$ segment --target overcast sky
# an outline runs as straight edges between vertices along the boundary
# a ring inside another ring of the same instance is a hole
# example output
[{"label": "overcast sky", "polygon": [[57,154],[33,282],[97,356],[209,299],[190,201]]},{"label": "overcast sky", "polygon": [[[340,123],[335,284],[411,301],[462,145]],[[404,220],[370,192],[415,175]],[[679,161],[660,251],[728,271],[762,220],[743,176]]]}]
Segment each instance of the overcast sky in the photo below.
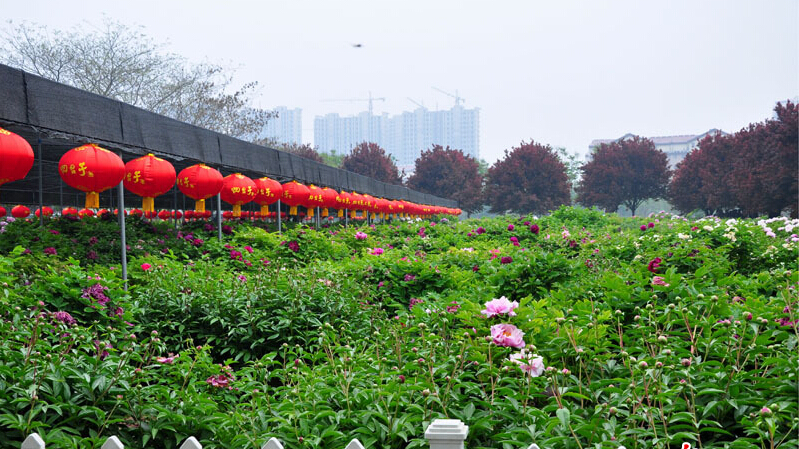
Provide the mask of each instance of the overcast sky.
[{"label": "overcast sky", "polygon": [[707,1],[517,1],[513,2],[412,0],[316,1],[97,1],[29,0],[22,2],[2,1],[3,17],[16,21],[29,20],[54,28],[70,28],[83,22],[101,24],[103,14],[132,25],[141,25],[156,41],[169,41],[169,50],[195,61],[209,61],[237,68],[236,82],[258,81],[262,87],[256,104],[266,108],[282,105],[303,108],[303,140],[313,141],[313,117],[330,112],[352,114],[366,109],[366,103],[329,103],[322,99],[384,97],[388,101],[375,103],[375,112],[397,113],[415,108],[408,96],[432,109],[449,109],[454,101],[430,87],[459,92],[468,107],[481,107],[481,157],[492,162],[521,140],[533,140],[584,154],[592,138],[616,138],[628,132],[649,136],[702,133],[712,127],[734,132],[749,123],[770,117],[775,102],[799,95],[799,0]]}]

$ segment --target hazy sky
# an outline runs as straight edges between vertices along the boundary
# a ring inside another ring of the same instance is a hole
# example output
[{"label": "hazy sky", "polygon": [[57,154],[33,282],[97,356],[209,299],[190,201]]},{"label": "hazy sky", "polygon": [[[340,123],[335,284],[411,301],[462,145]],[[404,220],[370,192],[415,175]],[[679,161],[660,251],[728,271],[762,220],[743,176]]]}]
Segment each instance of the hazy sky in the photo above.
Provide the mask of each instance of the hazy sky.
[{"label": "hazy sky", "polygon": [[799,0],[706,1],[514,1],[295,1],[126,1],[0,0],[4,17],[16,22],[26,20],[57,28],[69,28],[85,21],[99,25],[103,14],[132,25],[141,25],[156,41],[169,41],[169,50],[194,60],[221,63],[237,68],[236,82],[258,81],[262,87],[257,104],[263,107],[285,106],[303,108],[303,138],[307,143],[313,140],[313,117],[330,112],[350,114],[366,109],[366,103],[328,103],[322,99],[384,97],[388,101],[375,103],[375,112],[397,113],[415,108],[408,96],[432,109],[449,109],[454,100],[431,89],[458,90],[467,107],[481,107],[481,156],[491,163],[503,154],[503,150],[529,139],[585,153],[592,138],[616,138],[628,132],[649,136],[699,133],[713,127],[732,131],[770,116],[775,102],[799,95]]}]

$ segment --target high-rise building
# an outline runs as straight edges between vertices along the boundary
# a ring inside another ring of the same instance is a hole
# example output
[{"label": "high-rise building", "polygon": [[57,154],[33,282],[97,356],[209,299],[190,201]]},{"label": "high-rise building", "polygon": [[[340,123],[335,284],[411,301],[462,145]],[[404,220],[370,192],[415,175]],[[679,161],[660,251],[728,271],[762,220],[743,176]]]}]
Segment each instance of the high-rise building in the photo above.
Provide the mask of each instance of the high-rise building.
[{"label": "high-rise building", "polygon": [[420,156],[422,151],[437,145],[461,150],[466,154],[479,160],[479,108],[469,109],[456,105],[449,110],[433,111],[420,107],[413,111],[390,116],[386,113],[379,115],[370,115],[367,111],[354,116],[344,117],[334,113],[316,117],[314,123],[314,143],[321,152],[330,152],[334,150],[340,154],[348,154],[354,146],[364,141],[373,142],[379,145],[395,158],[398,167],[407,171],[412,170],[416,159]]},{"label": "high-rise building", "polygon": [[302,111],[300,108],[290,109],[284,106],[279,106],[273,110],[277,112],[278,116],[269,120],[259,137],[273,140],[279,143],[284,143],[289,144],[293,143],[302,144]]}]

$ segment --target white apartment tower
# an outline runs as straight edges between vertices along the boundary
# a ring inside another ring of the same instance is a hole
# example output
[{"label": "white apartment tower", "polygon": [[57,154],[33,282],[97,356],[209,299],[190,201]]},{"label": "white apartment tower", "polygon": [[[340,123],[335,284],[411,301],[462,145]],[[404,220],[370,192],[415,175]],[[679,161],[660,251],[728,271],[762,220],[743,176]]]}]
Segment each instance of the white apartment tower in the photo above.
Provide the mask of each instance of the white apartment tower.
[{"label": "white apartment tower", "polygon": [[289,144],[293,143],[302,144],[302,112],[301,108],[289,109],[283,105],[273,109],[278,113],[278,117],[270,119],[259,137],[262,138],[268,138],[276,141],[276,142]]},{"label": "white apartment tower", "polygon": [[335,113],[316,117],[314,123],[314,144],[323,152],[335,151],[340,154],[348,154],[355,145],[365,141],[377,143],[396,159],[397,166],[401,169],[412,170],[416,160],[423,150],[430,149],[434,144],[461,150],[466,154],[479,160],[479,108],[469,109],[456,105],[449,110],[433,111],[420,107],[413,111],[391,116],[385,113],[381,115],[371,115],[367,112],[362,112],[356,116],[342,117]]}]

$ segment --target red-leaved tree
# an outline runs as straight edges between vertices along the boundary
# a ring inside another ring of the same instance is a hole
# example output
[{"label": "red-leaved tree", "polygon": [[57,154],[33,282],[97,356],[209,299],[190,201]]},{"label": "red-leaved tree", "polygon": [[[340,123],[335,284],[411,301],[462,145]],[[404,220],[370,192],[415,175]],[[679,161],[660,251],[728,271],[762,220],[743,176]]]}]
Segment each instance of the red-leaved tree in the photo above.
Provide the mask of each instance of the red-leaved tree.
[{"label": "red-leaved tree", "polygon": [[613,213],[621,205],[627,206],[634,216],[637,208],[647,199],[657,199],[665,196],[670,174],[666,154],[656,148],[651,140],[636,136],[630,139],[600,145],[590,157],[589,161],[582,166],[583,176],[581,182],[576,189],[578,202],[587,206],[598,206]]},{"label": "red-leaved tree", "polygon": [[775,108],[777,119],[750,125],[735,134],[708,136],[700,141],[698,147],[692,151],[678,165],[669,188],[669,199],[679,210],[686,212],[701,208],[705,213],[723,216],[756,216],[760,214],[775,216],[789,208],[793,216],[797,216],[799,164],[799,110],[795,104],[788,100],[784,105],[779,102]]},{"label": "red-leaved tree", "polygon": [[468,213],[472,213],[481,209],[483,203],[482,196],[483,177],[479,174],[479,164],[475,159],[459,150],[444,148],[440,145],[434,145],[432,149],[423,151],[420,156],[415,162],[415,172],[407,181],[408,187],[423,192],[458,201],[460,208]]},{"label": "red-leaved tree", "polygon": [[775,108],[776,119],[750,125],[733,136],[733,145],[735,149],[735,157],[730,175],[730,184],[735,185],[735,199],[742,215],[752,217],[762,214],[776,216],[786,209],[790,209],[793,216],[797,215],[799,165],[799,107],[788,100],[784,105],[779,102]]},{"label": "red-leaved tree", "polygon": [[488,171],[484,197],[494,213],[504,213],[508,211],[521,214],[532,213],[545,213],[562,205],[570,203],[570,186],[566,172],[566,168],[554,150],[548,145],[539,144],[532,141],[528,143],[523,142],[510,151],[506,150],[504,158],[496,162]]},{"label": "red-leaved tree", "polygon": [[399,171],[391,157],[378,144],[363,142],[355,147],[350,154],[344,157],[342,161],[342,168],[383,182],[399,185],[402,181]]}]

